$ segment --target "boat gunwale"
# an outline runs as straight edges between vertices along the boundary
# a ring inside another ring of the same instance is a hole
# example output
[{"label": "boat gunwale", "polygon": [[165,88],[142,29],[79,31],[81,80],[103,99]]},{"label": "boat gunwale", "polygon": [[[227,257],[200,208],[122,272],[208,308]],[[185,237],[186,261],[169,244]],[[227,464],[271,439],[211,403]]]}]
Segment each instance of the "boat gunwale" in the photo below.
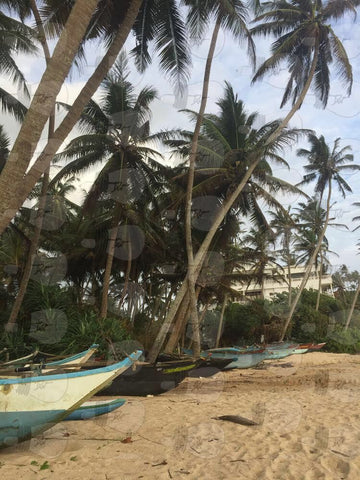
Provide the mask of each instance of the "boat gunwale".
[{"label": "boat gunwale", "polygon": [[50,375],[47,374],[35,376],[31,376],[23,378],[0,378],[0,385],[19,384],[34,382],[40,382],[67,379],[110,372],[127,366],[130,367],[143,353],[140,349],[131,354],[126,358],[120,362],[96,369],[75,371],[76,372],[69,372],[61,373]]}]

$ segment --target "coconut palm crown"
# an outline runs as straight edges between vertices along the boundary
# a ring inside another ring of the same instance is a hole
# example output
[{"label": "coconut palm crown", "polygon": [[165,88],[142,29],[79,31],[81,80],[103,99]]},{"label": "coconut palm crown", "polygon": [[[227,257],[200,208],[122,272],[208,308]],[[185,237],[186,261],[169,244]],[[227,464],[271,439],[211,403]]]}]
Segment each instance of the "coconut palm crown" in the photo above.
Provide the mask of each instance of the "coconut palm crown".
[{"label": "coconut palm crown", "polygon": [[276,38],[271,47],[271,56],[259,68],[253,78],[253,82],[261,79],[266,75],[275,71],[283,64],[287,65],[290,75],[281,103],[282,108],[290,99],[293,105],[301,98],[303,93],[307,88],[307,81],[311,77],[311,84],[317,97],[324,108],[327,104],[330,87],[330,66],[334,65],[334,73],[344,85],[346,94],[350,96],[353,80],[352,68],[344,47],[331,24],[350,12],[356,15],[356,8],[359,4],[359,0],[333,0],[329,1],[313,0],[278,0],[262,4],[263,12],[253,21],[258,23],[251,31],[253,35],[275,36]]},{"label": "coconut palm crown", "polygon": [[323,135],[318,137],[314,134],[308,134],[308,140],[310,144],[310,149],[306,149],[302,148],[297,151],[297,155],[308,160],[308,164],[303,167],[307,173],[303,176],[303,180],[297,185],[304,185],[316,180],[315,188],[315,192],[319,194],[321,200],[325,189],[333,181],[337,186],[343,197],[345,197],[347,192],[352,192],[351,187],[341,175],[342,172],[351,171],[356,171],[360,170],[360,165],[348,163],[353,161],[355,157],[351,153],[351,146],[347,146],[340,148],[340,138],[335,139],[333,149],[327,144]]}]

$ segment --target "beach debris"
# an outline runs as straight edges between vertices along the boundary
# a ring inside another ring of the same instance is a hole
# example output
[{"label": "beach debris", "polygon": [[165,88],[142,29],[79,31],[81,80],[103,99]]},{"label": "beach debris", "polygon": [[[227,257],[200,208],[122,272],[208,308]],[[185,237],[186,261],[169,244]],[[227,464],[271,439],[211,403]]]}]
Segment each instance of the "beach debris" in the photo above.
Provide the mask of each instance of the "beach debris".
[{"label": "beach debris", "polygon": [[121,443],[132,443],[133,441],[131,437],[127,437],[122,440],[121,439]]},{"label": "beach debris", "polygon": [[211,418],[218,420],[229,421],[235,423],[236,423],[247,426],[257,426],[260,424],[254,421],[238,415],[222,415],[224,416],[213,417]]},{"label": "beach debris", "polygon": [[165,460],[161,461],[163,462],[152,464],[152,467],[160,466],[165,465],[167,465],[167,461]]}]

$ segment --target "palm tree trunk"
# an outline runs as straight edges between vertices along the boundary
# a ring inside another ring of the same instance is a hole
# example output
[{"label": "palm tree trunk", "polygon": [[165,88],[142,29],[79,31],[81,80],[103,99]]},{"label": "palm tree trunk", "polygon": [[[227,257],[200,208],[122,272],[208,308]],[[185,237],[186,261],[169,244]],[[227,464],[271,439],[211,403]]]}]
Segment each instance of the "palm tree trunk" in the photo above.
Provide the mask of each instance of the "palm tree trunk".
[{"label": "palm tree trunk", "polygon": [[283,341],[290,322],[294,313],[303,291],[305,287],[318,254],[322,245],[323,240],[325,236],[326,230],[329,222],[331,193],[332,193],[331,180],[329,182],[329,188],[327,202],[326,217],[323,229],[318,239],[318,242],[314,251],[308,262],[303,279],[301,283],[295,298],[285,322],[281,336],[279,341]]},{"label": "palm tree trunk", "polygon": [[14,332],[17,324],[17,319],[27,288],[30,279],[34,261],[39,244],[43,221],[46,203],[47,193],[49,182],[49,173],[48,171],[43,174],[42,188],[37,212],[35,220],[34,230],[23,273],[18,291],[9,317],[6,325],[5,326],[5,330],[9,332]]},{"label": "palm tree trunk", "polygon": [[[106,53],[81,91],[68,113],[44,148],[40,155],[26,174],[25,173],[32,155],[24,153],[21,146],[32,145],[38,141],[34,138],[32,124],[26,124],[26,131],[18,137],[16,141],[21,144],[17,149],[12,151],[10,156],[12,160],[5,173],[3,169],[0,178],[0,234],[2,233],[29,194],[36,183],[49,166],[53,157],[78,120],[84,108],[96,91],[104,77],[115,61],[129,34],[138,14],[142,0],[132,0],[115,37]],[[64,36],[70,31],[71,47],[79,38],[73,57],[82,38],[80,26],[85,22],[86,18],[92,16],[87,13],[91,5],[96,6],[98,0],[77,0],[71,14],[71,19],[75,18],[75,26],[70,22],[70,17],[65,27]],[[52,68],[46,78],[50,76],[50,81],[43,78],[45,86],[48,90],[50,84],[54,103],[58,92],[51,81],[51,76],[55,67],[55,73],[58,68],[57,59],[53,55],[51,63]],[[40,111],[44,113],[43,107],[39,99],[34,103],[35,97],[31,107],[36,117]],[[79,14],[79,8],[75,9],[79,3],[87,5],[86,12]],[[16,166],[16,158],[22,159],[22,168]],[[70,55],[66,49],[66,58]],[[13,190],[16,184],[18,189]],[[77,35],[72,35],[73,30]],[[64,55],[61,50],[60,55]]]},{"label": "palm tree trunk", "polygon": [[264,278],[262,278],[261,281],[261,300],[264,300],[265,298],[265,285]]},{"label": "palm tree trunk", "polygon": [[[212,240],[224,218],[250,178],[254,170],[261,160],[259,157],[249,166],[241,182],[221,207],[218,212],[211,227],[196,254],[194,258],[193,266],[195,271],[194,274],[195,281],[200,271],[210,245]],[[187,289],[188,274],[180,288],[167,317],[164,322],[149,354],[150,361],[154,361],[161,349],[163,343]],[[309,77],[304,86],[303,90],[298,99],[289,113],[273,134],[269,138],[266,145],[275,140],[277,136],[281,133],[282,129],[285,128],[292,117],[300,107],[310,87],[315,70],[318,57],[319,41],[316,37],[314,55],[312,65],[309,73]]]},{"label": "palm tree trunk", "polygon": [[186,322],[189,316],[190,304],[188,292],[183,299],[181,305],[178,310],[176,317],[174,321],[171,333],[168,341],[164,350],[167,353],[172,353],[174,350],[179,340],[181,333]]},{"label": "palm tree trunk", "polygon": [[[11,332],[15,331],[17,323],[17,319],[27,288],[29,282],[36,253],[38,249],[45,211],[46,202],[49,183],[49,168],[43,175],[42,184],[38,208],[35,220],[34,230],[32,238],[18,292],[13,305],[9,318],[5,327],[6,331]],[[49,64],[51,56],[42,22],[35,0],[30,0],[30,6],[34,16],[39,33],[39,37],[43,50],[47,66]],[[49,118],[48,133],[48,139],[54,134],[55,119],[55,109],[53,108]]]},{"label": "palm tree trunk", "polygon": [[292,297],[292,287],[291,270],[291,266],[289,260],[287,264],[288,280],[288,287],[289,291],[288,298],[288,303],[289,307],[291,305]]},{"label": "palm tree trunk", "polygon": [[290,244],[290,234],[289,232],[285,232],[284,249],[285,247],[286,253],[287,273],[288,279],[288,303],[289,307],[291,305],[292,297],[292,286],[291,269],[291,265]]},{"label": "palm tree trunk", "polygon": [[228,298],[228,294],[225,294],[222,307],[218,328],[217,335],[216,339],[215,348],[218,348],[219,346],[220,339],[222,334],[223,326],[223,322],[225,310],[227,304]]},{"label": "palm tree trunk", "polygon": [[213,58],[217,41],[218,34],[220,29],[220,18],[218,18],[214,27],[205,68],[203,82],[202,97],[191,145],[191,151],[189,161],[188,181],[186,197],[185,227],[186,245],[188,264],[188,284],[190,300],[190,314],[192,326],[192,332],[194,344],[194,354],[195,358],[200,357],[200,336],[195,287],[196,281],[192,236],[192,192],[194,181],[195,162],[198,148],[198,141],[206,107],[208,95],[210,75]]},{"label": "palm tree trunk", "polygon": [[[4,230],[35,184],[35,182],[31,185],[25,197],[20,198],[19,192],[23,189],[23,179],[36,148],[45,125],[49,118],[55,106],[56,98],[67,76],[93,13],[99,0],[77,0],[73,7],[37,89],[10,154],[0,176],[0,234]],[[43,170],[36,175],[37,181],[49,166],[53,153]]]},{"label": "palm tree trunk", "polygon": [[113,228],[109,232],[109,237],[107,245],[107,254],[105,270],[103,280],[103,285],[101,298],[100,315],[100,319],[106,318],[108,309],[108,293],[110,285],[111,271],[114,257],[118,228],[119,219],[118,214],[114,220],[114,224]]},{"label": "palm tree trunk", "polygon": [[[172,330],[171,334],[167,343],[165,350],[167,353],[171,353],[179,342],[183,331],[185,331],[188,318],[189,320],[191,306],[190,304],[189,293],[187,292],[178,311]],[[201,290],[201,286],[197,286],[195,294],[196,302],[197,302]],[[201,323],[201,319],[199,319],[199,327]]]},{"label": "palm tree trunk", "polygon": [[315,310],[318,311],[319,309],[320,300],[321,294],[322,274],[323,262],[323,257],[321,249],[320,250],[320,254],[319,271],[318,290],[317,295],[316,306]]},{"label": "palm tree trunk", "polygon": [[344,329],[346,331],[349,327],[354,310],[360,293],[360,283],[359,281],[351,306],[346,322]]},{"label": "palm tree trunk", "polygon": [[121,307],[127,293],[129,285],[130,277],[132,262],[132,253],[131,242],[128,243],[129,253],[127,265],[126,272],[125,271],[124,285],[119,302],[119,308]]}]

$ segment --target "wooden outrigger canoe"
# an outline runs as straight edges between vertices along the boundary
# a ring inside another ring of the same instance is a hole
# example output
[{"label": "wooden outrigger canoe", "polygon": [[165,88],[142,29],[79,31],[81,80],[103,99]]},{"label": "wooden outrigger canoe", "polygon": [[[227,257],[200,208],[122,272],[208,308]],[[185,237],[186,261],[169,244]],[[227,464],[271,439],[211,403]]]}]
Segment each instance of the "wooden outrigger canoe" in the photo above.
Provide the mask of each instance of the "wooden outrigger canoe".
[{"label": "wooden outrigger canoe", "polygon": [[141,355],[142,351],[136,351],[123,361],[115,364],[92,370],[74,371],[69,373],[34,376],[23,378],[0,378],[0,447],[5,447],[27,439],[49,428],[60,421],[83,404],[88,399],[111,382],[130,367]]},{"label": "wooden outrigger canoe", "polygon": [[[22,367],[31,369],[32,365],[35,369],[40,366],[53,367],[71,365],[71,368],[76,368],[77,366],[87,362],[96,351],[99,345],[95,344],[92,344],[88,349],[77,354],[54,361],[48,361],[41,360],[41,363],[35,359],[39,356],[39,351],[34,351],[34,352],[26,356],[18,358],[5,362],[0,362],[0,368],[15,367]],[[32,359],[34,362],[30,363]]]},{"label": "wooden outrigger canoe", "polygon": [[24,365],[26,364],[34,358],[35,358],[39,351],[35,351],[30,354],[23,357],[18,358],[0,363],[0,367],[14,367]]},{"label": "wooden outrigger canoe", "polygon": [[120,395],[138,396],[157,395],[168,391],[174,388],[185,378],[189,375],[189,372],[193,370],[201,364],[201,362],[190,358],[188,359],[159,362],[152,364],[145,362],[136,362],[132,368],[114,380],[110,386],[99,392],[99,395],[111,396]]},{"label": "wooden outrigger canoe", "polygon": [[267,358],[267,352],[263,349],[259,349],[251,351],[241,350],[234,347],[228,347],[230,348],[211,349],[202,353],[208,354],[215,358],[232,359],[232,361],[224,367],[224,370],[236,368],[243,369],[247,368],[251,368],[257,365]]},{"label": "wooden outrigger canoe", "polygon": [[70,366],[80,365],[86,363],[90,358],[96,351],[99,346],[98,344],[93,344],[86,350],[74,355],[55,361],[46,362],[46,366],[48,367],[57,366],[61,366],[72,365]]}]

